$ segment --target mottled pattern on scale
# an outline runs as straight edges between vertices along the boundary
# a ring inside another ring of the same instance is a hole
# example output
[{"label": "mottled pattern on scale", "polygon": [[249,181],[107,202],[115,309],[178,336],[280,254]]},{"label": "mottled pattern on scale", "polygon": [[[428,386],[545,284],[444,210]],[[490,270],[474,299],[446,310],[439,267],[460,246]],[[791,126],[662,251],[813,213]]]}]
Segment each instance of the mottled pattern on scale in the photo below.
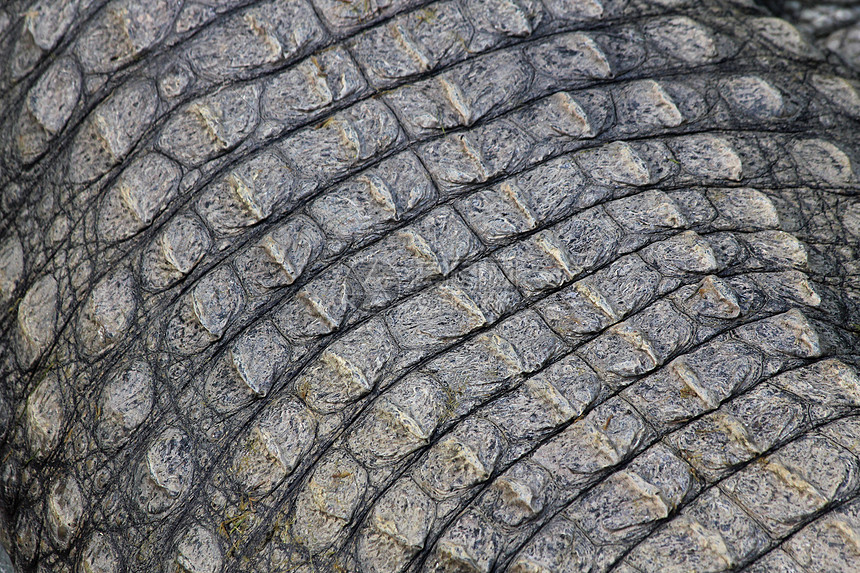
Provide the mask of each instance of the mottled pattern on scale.
[{"label": "mottled pattern on scale", "polygon": [[856,70],[860,70],[860,2],[856,0],[757,0],[768,7],[778,15],[790,21],[803,33],[809,36],[818,47],[833,54]]},{"label": "mottled pattern on scale", "polygon": [[667,0],[301,0],[13,1],[0,11],[0,52],[9,55],[0,73],[0,202],[0,380],[2,538],[21,571],[80,573],[165,572],[462,571],[466,572],[843,571],[860,569],[860,205],[857,176],[860,99],[856,77],[829,64],[792,26],[744,3]]}]

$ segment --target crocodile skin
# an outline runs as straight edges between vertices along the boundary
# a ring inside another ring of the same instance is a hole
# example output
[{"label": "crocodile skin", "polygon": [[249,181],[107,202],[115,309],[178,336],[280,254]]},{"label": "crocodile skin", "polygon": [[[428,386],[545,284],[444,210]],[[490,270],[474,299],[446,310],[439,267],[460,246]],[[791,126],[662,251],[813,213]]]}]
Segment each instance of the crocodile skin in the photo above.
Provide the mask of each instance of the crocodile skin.
[{"label": "crocodile skin", "polygon": [[0,11],[0,534],[20,572],[102,573],[149,572],[592,572],[785,571],[814,573],[860,570],[860,122],[859,78],[807,41],[793,26],[748,2],[676,0],[40,0],[9,2]]},{"label": "crocodile skin", "polygon": [[856,70],[860,70],[860,3],[856,0],[831,0],[827,1],[809,0],[761,0],[762,4],[769,7],[774,13],[794,23],[802,33],[808,35],[815,44],[822,49],[831,53]]}]

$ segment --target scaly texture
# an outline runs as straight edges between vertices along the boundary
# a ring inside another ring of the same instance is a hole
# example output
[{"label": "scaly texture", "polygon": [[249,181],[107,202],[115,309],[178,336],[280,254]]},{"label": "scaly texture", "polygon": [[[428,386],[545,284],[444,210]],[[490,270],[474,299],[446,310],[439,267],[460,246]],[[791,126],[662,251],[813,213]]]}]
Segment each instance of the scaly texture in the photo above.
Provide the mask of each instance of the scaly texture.
[{"label": "scaly texture", "polygon": [[795,28],[746,2],[674,0],[157,0],[10,2],[0,13],[0,206],[0,425],[0,532],[20,571],[67,572],[518,572],[846,571],[860,569],[860,208],[857,175],[859,102],[857,76],[825,58]]},{"label": "scaly texture", "polygon": [[856,0],[833,0],[829,1],[807,0],[761,0],[762,4],[769,7],[776,14],[795,24],[801,32],[806,33],[818,47],[835,55],[856,70],[860,69],[860,3]]}]

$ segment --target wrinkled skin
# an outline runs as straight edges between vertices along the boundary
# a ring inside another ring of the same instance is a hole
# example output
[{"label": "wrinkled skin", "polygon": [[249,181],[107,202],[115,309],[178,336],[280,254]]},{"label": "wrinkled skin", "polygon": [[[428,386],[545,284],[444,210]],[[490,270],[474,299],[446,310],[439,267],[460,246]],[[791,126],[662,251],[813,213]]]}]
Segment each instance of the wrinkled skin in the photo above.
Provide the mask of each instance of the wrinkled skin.
[{"label": "wrinkled skin", "polygon": [[465,571],[470,572],[860,571],[860,204],[857,179],[860,102],[856,73],[791,27],[748,2],[664,0],[260,1],[12,1],[0,13],[0,213],[0,538],[20,571],[97,572]]}]

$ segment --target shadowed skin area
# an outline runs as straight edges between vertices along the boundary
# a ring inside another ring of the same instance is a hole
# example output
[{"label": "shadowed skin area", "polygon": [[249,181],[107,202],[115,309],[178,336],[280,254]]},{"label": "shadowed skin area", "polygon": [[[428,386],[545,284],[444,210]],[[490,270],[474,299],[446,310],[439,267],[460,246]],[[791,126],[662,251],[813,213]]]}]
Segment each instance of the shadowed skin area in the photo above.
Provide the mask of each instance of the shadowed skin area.
[{"label": "shadowed skin area", "polygon": [[852,571],[860,569],[860,225],[857,72],[786,22],[747,1],[626,0],[201,0],[12,2],[0,9],[0,465],[0,538],[19,572],[504,572]]}]

